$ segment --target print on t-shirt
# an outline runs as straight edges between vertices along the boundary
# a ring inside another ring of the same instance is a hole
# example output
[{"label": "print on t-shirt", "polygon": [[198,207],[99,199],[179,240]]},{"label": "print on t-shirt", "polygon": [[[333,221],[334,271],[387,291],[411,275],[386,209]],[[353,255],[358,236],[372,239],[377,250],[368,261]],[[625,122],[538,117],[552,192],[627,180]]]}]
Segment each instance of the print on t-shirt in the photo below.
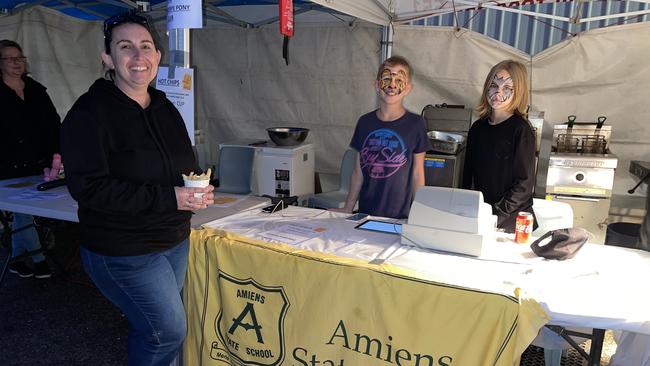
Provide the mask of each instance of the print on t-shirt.
[{"label": "print on t-shirt", "polygon": [[392,130],[383,128],[373,131],[366,138],[360,151],[360,165],[362,170],[368,170],[370,178],[377,179],[385,179],[396,173],[400,168],[406,164],[408,159],[406,155],[408,150],[404,142],[400,136]]}]

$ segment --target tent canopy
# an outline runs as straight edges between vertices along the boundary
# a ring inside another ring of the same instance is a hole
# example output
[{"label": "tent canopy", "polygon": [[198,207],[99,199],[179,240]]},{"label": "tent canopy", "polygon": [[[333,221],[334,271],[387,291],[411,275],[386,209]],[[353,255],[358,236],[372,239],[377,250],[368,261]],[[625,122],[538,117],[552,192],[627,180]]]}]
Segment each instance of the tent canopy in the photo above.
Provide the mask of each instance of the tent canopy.
[{"label": "tent canopy", "polygon": [[[512,1],[481,0],[299,0],[293,0],[296,15],[311,13],[310,20],[324,19],[323,14],[314,17],[313,13],[327,13],[348,19],[358,18],[378,25],[402,24],[434,16],[470,10],[494,9],[575,24],[583,23],[601,19],[631,17],[650,13],[650,9],[636,10],[627,6],[620,12],[614,12],[598,17],[583,17],[579,9],[567,16],[559,16],[540,10],[538,5],[548,3],[557,3],[559,0],[534,0]],[[156,15],[155,20],[161,21],[165,19],[167,1],[163,0],[140,1],[122,0],[0,0],[0,11],[6,16],[39,5],[58,10],[73,17],[89,20],[101,20],[130,9],[137,9],[149,11]],[[277,0],[209,0],[203,2],[206,21],[225,23],[246,27],[255,27],[277,21]],[[650,0],[635,0],[624,3],[650,3]],[[578,0],[575,3],[588,3],[592,1]],[[572,2],[572,0],[562,0],[558,2]]]},{"label": "tent canopy", "polygon": [[[165,21],[166,15],[167,1],[162,0],[142,1],[118,0],[0,0],[0,9],[3,15],[11,15],[38,5],[54,9],[73,17],[86,20],[103,20],[116,14],[135,9],[142,11],[149,12],[155,21]],[[278,21],[278,0],[212,0],[203,2],[204,14],[206,23],[224,23],[247,28],[257,27]],[[297,17],[308,13],[304,20],[315,21],[333,18],[328,14],[333,14],[338,17],[352,19],[333,9],[321,6],[309,0],[294,0],[294,13]]]},{"label": "tent canopy", "polygon": [[[581,18],[580,10],[568,18],[539,12],[536,6],[543,3],[562,2],[568,2],[572,0],[564,0],[560,1],[552,0],[497,1],[493,0],[370,0],[312,0],[314,2],[373,23],[383,25],[405,23],[420,19],[438,15],[461,11],[483,9],[497,9],[510,12],[515,12],[532,16],[553,19],[573,23],[579,23],[592,21],[595,19]],[[640,11],[626,11],[613,15],[617,17],[627,17],[650,13],[650,9]],[[650,0],[640,0],[635,2],[648,3]],[[586,3],[590,1],[581,0],[577,3]]]},{"label": "tent canopy", "polygon": [[[285,125],[311,128],[308,140],[315,145],[317,171],[336,173],[358,117],[376,107],[376,96],[373,84],[380,57],[381,25],[391,21],[395,23],[426,15],[426,9],[415,8],[415,4],[428,4],[430,11],[443,2],[419,0],[389,2],[395,7],[387,13],[386,0],[338,0],[320,1],[295,1],[297,31],[291,43],[291,64],[287,66],[281,56],[282,38],[277,29],[277,0],[269,1],[241,1],[242,7],[228,1],[219,2],[214,10],[203,12],[228,21],[206,23],[208,28],[192,32],[192,65],[196,71],[196,126],[201,132],[196,145],[203,145],[204,162],[216,162],[218,143],[239,138],[266,139],[265,127]],[[623,197],[634,182],[626,170],[630,160],[646,160],[650,145],[650,129],[646,121],[650,111],[645,90],[650,82],[650,23],[642,22],[583,32],[533,56],[469,30],[452,27],[418,27],[395,24],[393,42],[394,52],[407,57],[415,69],[414,90],[406,99],[406,107],[417,114],[427,104],[445,103],[475,106],[485,76],[492,65],[508,57],[526,63],[531,73],[532,109],[546,113],[538,180],[539,186],[545,183],[545,168],[542,164],[548,159],[552,124],[565,121],[567,115],[577,115],[582,122],[603,114],[614,127],[610,146],[619,158],[614,194]],[[30,70],[37,80],[45,84],[62,117],[72,104],[102,72],[99,56],[102,49],[101,22],[76,19],[61,14],[75,7],[73,2],[46,2],[44,8],[33,1],[21,2],[0,0],[0,5],[14,10],[0,17],[0,38],[14,39],[22,45],[30,61]],[[114,13],[98,11],[98,20],[133,7],[123,2],[102,0],[82,8],[112,6]],[[151,16],[162,19],[156,28],[164,28],[165,2],[152,5]],[[340,21],[347,19],[369,19],[372,8],[379,15],[375,24],[362,21]],[[299,20],[309,16],[322,19],[320,24],[307,26]],[[510,10],[524,10],[531,6],[520,4]],[[347,18],[336,12],[349,12]],[[622,3],[593,1],[600,4]]]}]

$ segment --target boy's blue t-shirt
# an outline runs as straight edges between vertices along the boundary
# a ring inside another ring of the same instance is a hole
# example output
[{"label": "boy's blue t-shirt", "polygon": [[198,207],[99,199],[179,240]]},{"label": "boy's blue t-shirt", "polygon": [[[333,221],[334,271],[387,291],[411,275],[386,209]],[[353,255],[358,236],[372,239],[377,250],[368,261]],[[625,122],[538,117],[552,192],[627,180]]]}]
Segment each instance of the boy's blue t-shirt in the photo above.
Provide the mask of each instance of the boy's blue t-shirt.
[{"label": "boy's blue t-shirt", "polygon": [[386,122],[379,120],[374,111],[364,115],[359,118],[350,146],[359,152],[360,163],[363,174],[363,182],[359,197],[359,211],[375,216],[381,216],[395,218],[407,218],[414,194],[412,186],[413,155],[432,149],[427,136],[426,123],[422,117],[413,113],[409,112],[397,120]]}]

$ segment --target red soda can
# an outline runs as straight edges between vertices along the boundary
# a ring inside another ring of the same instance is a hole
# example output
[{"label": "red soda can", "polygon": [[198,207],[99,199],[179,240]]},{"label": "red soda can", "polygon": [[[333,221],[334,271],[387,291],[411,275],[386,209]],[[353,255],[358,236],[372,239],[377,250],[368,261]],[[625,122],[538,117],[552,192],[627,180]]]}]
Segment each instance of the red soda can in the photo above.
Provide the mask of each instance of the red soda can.
[{"label": "red soda can", "polygon": [[532,233],[533,227],[534,218],[532,214],[528,212],[519,212],[516,219],[515,236],[515,242],[523,244],[524,243],[528,243]]}]

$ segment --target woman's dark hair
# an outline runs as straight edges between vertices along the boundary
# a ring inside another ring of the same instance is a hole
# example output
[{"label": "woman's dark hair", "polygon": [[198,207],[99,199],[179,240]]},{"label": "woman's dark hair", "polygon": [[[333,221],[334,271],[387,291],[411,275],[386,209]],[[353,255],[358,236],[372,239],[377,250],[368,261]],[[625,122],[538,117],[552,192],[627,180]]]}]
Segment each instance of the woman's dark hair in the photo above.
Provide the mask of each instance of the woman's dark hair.
[{"label": "woman's dark hair", "polygon": [[0,40],[0,51],[1,53],[2,49],[12,47],[18,49],[21,53],[22,54],[23,52],[21,46],[16,42],[11,40],[3,39],[5,40]]},{"label": "woman's dark hair", "polygon": [[[112,38],[113,29],[118,26],[124,24],[132,23],[133,24],[137,24],[143,27],[151,34],[153,39],[153,34],[149,25],[148,19],[145,17],[134,13],[128,12],[129,13],[124,13],[113,16],[104,21],[103,31],[104,39],[105,53],[109,55],[111,54],[110,45]],[[154,38],[154,47],[158,50],[158,48]]]}]

